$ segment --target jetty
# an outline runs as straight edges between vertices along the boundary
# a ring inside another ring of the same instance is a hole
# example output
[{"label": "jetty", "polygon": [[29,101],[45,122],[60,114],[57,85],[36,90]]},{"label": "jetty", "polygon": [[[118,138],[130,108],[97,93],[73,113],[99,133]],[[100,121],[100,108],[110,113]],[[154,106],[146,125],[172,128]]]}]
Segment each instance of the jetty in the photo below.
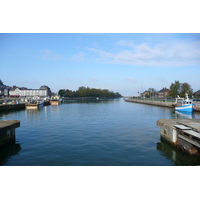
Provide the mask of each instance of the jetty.
[{"label": "jetty", "polygon": [[161,138],[171,144],[191,155],[196,155],[200,156],[200,119],[160,119],[158,120],[157,121],[157,125],[161,128],[160,130]]},{"label": "jetty", "polygon": [[16,120],[8,120],[4,121],[0,121],[0,147],[14,140],[15,140],[15,129],[19,127],[20,127],[20,121]]},{"label": "jetty", "polygon": [[[156,106],[160,106],[164,107],[173,108],[175,107],[175,102],[170,102],[163,100],[148,100],[150,99],[144,100],[144,99],[128,98],[130,99],[125,99],[126,102],[138,103],[143,104],[151,105]],[[194,111],[196,111],[200,112],[200,102],[195,102],[193,103],[197,105],[195,106]]]},{"label": "jetty", "polygon": [[6,105],[0,104],[0,111],[8,111],[12,110],[25,109],[25,103],[20,103],[22,104],[4,104]]}]

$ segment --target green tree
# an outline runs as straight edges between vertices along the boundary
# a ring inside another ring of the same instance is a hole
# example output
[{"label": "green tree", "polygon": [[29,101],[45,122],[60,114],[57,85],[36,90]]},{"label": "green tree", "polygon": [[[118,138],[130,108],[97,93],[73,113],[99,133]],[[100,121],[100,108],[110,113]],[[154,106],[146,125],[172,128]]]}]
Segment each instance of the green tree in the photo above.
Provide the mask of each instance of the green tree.
[{"label": "green tree", "polygon": [[185,96],[185,92],[186,93],[191,96],[192,96],[193,92],[193,90],[189,84],[185,82],[186,83],[182,83],[181,86],[181,90],[180,94],[181,96]]},{"label": "green tree", "polygon": [[66,96],[65,95],[65,91],[66,90],[63,89],[59,90],[58,94],[62,97]]},{"label": "green tree", "polygon": [[177,97],[177,95],[184,97],[185,96],[185,92],[186,93],[191,96],[193,92],[193,90],[190,85],[191,84],[185,83],[187,82],[183,83],[178,82],[180,81],[175,81],[175,83],[172,83],[170,87],[170,93],[169,91],[170,96],[174,97],[173,98]]},{"label": "green tree", "polygon": [[170,87],[170,90],[169,95],[173,97],[174,98],[178,96],[176,95],[180,95],[181,83],[180,85],[179,81],[175,81],[175,83],[172,83]]},{"label": "green tree", "polygon": [[114,93],[113,91],[109,91],[108,89],[98,89],[81,86],[81,87],[78,88],[78,90],[74,91],[67,89],[63,89],[59,90],[58,94],[62,97],[104,97],[117,98],[121,97],[121,94],[117,93],[119,92]]},{"label": "green tree", "polygon": [[150,94],[151,97],[155,96],[157,92],[157,90],[153,88],[149,88],[148,90]]}]

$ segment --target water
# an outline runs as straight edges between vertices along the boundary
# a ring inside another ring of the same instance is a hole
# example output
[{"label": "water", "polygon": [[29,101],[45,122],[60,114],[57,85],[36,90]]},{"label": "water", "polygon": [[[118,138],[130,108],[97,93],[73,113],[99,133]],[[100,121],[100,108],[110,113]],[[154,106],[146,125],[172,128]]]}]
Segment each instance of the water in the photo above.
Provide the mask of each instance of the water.
[{"label": "water", "polygon": [[166,108],[126,102],[122,99],[117,100],[101,100],[79,101],[69,101],[57,106],[47,106],[43,107],[38,110],[24,110],[0,113],[0,120],[20,120],[21,124],[16,130],[16,142],[10,144],[5,147],[0,149],[0,165],[13,166],[160,166],[183,165],[200,165],[200,160],[196,157],[191,157],[160,139],[160,128],[156,124],[156,120],[164,118],[168,119],[175,118],[193,118],[200,119],[200,113],[195,113],[188,116],[183,116],[180,114],[174,113],[172,109]]}]

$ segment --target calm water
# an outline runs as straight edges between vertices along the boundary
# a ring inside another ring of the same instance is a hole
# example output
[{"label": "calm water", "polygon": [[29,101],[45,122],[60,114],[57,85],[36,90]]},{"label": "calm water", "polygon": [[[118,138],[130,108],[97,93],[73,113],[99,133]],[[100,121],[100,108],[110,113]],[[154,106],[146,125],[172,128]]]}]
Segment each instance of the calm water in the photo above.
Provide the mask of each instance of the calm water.
[{"label": "calm water", "polygon": [[171,109],[166,108],[125,102],[122,98],[118,100],[104,100],[82,101],[69,101],[57,106],[47,106],[43,107],[38,110],[24,110],[8,112],[0,112],[0,120],[11,120],[13,119],[20,120],[21,126],[16,129],[16,142],[0,149],[0,165],[17,166],[159,166],[182,165],[200,165],[200,159],[195,157],[190,157],[183,152],[160,140],[160,128],[156,124],[156,120],[164,118],[168,119],[175,118],[193,118],[200,119],[200,113],[195,113],[192,115],[184,116],[174,113]]}]

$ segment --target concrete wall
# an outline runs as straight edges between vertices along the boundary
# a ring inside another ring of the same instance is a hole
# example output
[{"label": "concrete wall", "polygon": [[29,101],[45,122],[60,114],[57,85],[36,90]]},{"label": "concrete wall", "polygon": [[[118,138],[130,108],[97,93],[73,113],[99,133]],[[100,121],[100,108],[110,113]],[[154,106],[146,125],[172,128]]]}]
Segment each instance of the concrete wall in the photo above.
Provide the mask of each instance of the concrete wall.
[{"label": "concrete wall", "polygon": [[20,121],[16,120],[10,120],[6,121],[0,121],[0,147],[14,140],[15,140],[15,128],[19,127],[20,125]]},{"label": "concrete wall", "polygon": [[155,101],[147,100],[142,100],[132,99],[128,99],[124,101],[130,102],[139,103],[151,105],[161,106],[166,107],[173,108],[173,103],[171,102]]},{"label": "concrete wall", "polygon": [[160,130],[161,135],[161,139],[162,138],[170,143],[175,146],[179,145],[178,144],[177,133],[176,129],[172,127],[165,124],[164,124]]},{"label": "concrete wall", "polygon": [[[138,103],[150,105],[160,106],[165,107],[174,108],[174,102],[168,102],[158,101],[146,100],[130,99],[126,99],[125,101],[129,102]],[[197,105],[196,106],[194,110],[195,111],[196,111],[200,112],[200,102],[195,102],[193,103]]]},{"label": "concrete wall", "polygon": [[0,105],[0,111],[14,110],[19,109],[25,109],[25,104],[8,104],[6,105]]}]

